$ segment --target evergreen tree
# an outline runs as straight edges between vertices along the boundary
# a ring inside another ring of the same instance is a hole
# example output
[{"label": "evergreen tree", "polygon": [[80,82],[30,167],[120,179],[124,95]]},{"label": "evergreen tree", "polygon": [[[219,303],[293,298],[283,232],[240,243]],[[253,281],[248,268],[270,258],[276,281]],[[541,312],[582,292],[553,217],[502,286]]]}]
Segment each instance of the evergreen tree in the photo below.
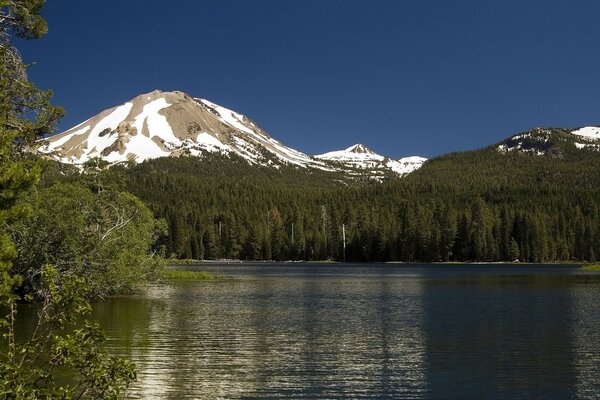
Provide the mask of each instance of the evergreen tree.
[{"label": "evergreen tree", "polygon": [[[28,341],[20,341],[14,329],[17,316],[15,288],[22,279],[11,271],[12,261],[17,252],[5,229],[24,219],[30,212],[30,208],[20,200],[32,189],[39,179],[39,163],[26,160],[26,149],[40,136],[50,132],[63,111],[49,104],[51,93],[39,90],[27,79],[26,66],[12,42],[13,38],[35,39],[47,32],[46,23],[40,15],[44,0],[0,0],[0,299],[7,314],[1,321],[2,333],[7,345],[0,358],[0,390],[6,398],[25,399],[50,398],[120,398],[131,381],[135,379],[135,368],[128,361],[110,357],[100,349],[103,337],[97,325],[86,322],[84,326],[76,329],[76,319],[91,309],[86,299],[87,288],[82,278],[68,275],[62,276],[54,267],[38,265],[40,281],[36,295],[42,303],[35,333]],[[53,378],[53,370],[61,366],[64,373],[71,371],[74,384],[58,385]]]}]

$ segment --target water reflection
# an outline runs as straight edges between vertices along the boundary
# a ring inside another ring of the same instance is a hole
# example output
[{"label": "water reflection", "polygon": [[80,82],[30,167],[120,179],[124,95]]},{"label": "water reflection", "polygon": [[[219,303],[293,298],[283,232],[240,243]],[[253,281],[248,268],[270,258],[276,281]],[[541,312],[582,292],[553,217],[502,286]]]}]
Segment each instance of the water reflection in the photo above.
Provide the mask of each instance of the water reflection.
[{"label": "water reflection", "polygon": [[[135,393],[138,398],[279,398],[418,397],[425,390],[424,381],[421,292],[420,282],[400,280],[319,278],[308,277],[300,279],[274,278],[241,280],[223,283],[202,283],[152,288],[146,298],[112,300],[97,308],[97,317],[104,321],[112,338],[112,347],[131,356],[139,366],[140,374]],[[113,309],[112,303],[131,306],[131,316]],[[119,324],[117,319],[128,319],[126,326]],[[147,325],[135,323],[145,319]]]},{"label": "water reflection", "polygon": [[109,300],[98,305],[94,311],[111,337],[110,345],[115,351],[131,356],[140,369],[139,380],[134,389],[135,397],[147,399],[252,398],[597,398],[600,394],[598,383],[600,344],[597,328],[600,318],[597,306],[600,295],[600,281],[575,279],[567,272],[508,274],[504,271],[447,269],[440,271],[423,268],[359,267],[353,269],[280,267],[275,268],[243,269],[233,273],[234,279],[223,282],[196,282],[152,287],[145,296]]},{"label": "water reflection", "polygon": [[571,292],[572,300],[572,311],[573,351],[576,355],[574,361],[577,378],[576,393],[578,399],[597,399],[600,394],[600,383],[597,379],[600,375],[600,310],[598,301],[599,295],[599,287],[588,280],[572,288]]},{"label": "water reflection", "polygon": [[571,298],[569,290],[558,280],[536,275],[520,276],[492,276],[476,274],[429,282],[424,293],[427,366],[428,398],[447,398],[449,394],[456,398],[490,397],[497,398],[573,398],[575,383],[573,354],[571,346],[573,328],[570,319]]}]

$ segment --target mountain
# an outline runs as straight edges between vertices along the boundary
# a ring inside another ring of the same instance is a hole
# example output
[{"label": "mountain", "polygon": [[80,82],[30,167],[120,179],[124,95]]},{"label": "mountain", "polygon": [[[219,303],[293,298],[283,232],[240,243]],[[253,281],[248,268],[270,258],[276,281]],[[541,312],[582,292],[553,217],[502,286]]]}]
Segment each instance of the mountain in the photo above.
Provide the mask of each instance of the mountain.
[{"label": "mountain", "polygon": [[505,202],[510,205],[514,198],[523,194],[532,195],[533,201],[528,206],[534,208],[541,197],[551,194],[561,195],[582,188],[600,187],[600,175],[597,170],[600,158],[600,129],[594,125],[581,128],[534,128],[512,136],[498,143],[480,149],[450,153],[430,159],[423,167],[403,179],[407,185],[412,185],[420,191],[433,191],[441,193],[448,199],[454,196],[469,198],[481,196],[487,199],[496,198],[498,203]]},{"label": "mountain", "polygon": [[496,146],[499,151],[504,153],[513,152],[520,152],[529,153],[537,155],[549,155],[555,157],[562,157],[567,153],[583,149],[600,151],[600,127],[596,126],[588,126],[574,129],[556,128],[536,128],[520,133],[505,140]]},{"label": "mountain", "polygon": [[50,155],[65,163],[81,164],[94,157],[99,157],[111,163],[130,161],[139,162],[154,158],[187,154],[198,156],[205,152],[233,153],[252,163],[273,163],[277,161],[300,166],[314,165],[315,161],[305,154],[285,146],[264,132],[245,116],[220,106],[204,99],[194,98],[182,92],[164,92],[156,90],[150,93],[140,95],[122,105],[111,108],[64,132],[46,139],[48,143],[39,150]]},{"label": "mountain", "polygon": [[399,160],[394,160],[377,154],[362,144],[356,144],[343,150],[330,152],[314,156],[315,158],[332,162],[340,163],[346,166],[361,169],[366,169],[375,171],[380,170],[390,170],[400,175],[408,174],[421,167],[427,159],[423,157],[416,156],[406,157]]},{"label": "mountain", "polygon": [[[566,129],[530,130],[481,149],[446,154],[427,161],[422,167],[400,179],[390,179],[377,184],[357,179],[338,179],[331,173],[312,169],[310,174],[299,168],[247,167],[245,163],[216,155],[204,157],[159,158],[123,169],[130,191],[147,203],[157,216],[166,219],[170,236],[162,242],[165,254],[183,258],[220,258],[296,260],[397,261],[512,261],[543,262],[563,260],[597,260],[600,249],[600,176],[598,169],[600,154],[591,147],[578,148],[577,144],[594,144],[594,128],[584,129]],[[336,162],[379,163],[381,158],[363,146],[353,146],[347,150],[324,155],[332,165]],[[540,146],[534,152],[524,139]]]},{"label": "mountain", "polygon": [[[373,179],[345,179],[354,174],[371,177],[385,175],[380,166],[391,161],[360,145],[308,159],[306,165],[318,162],[334,171],[297,167],[268,152],[272,165],[257,156],[249,161],[257,163],[250,168],[244,158],[230,156],[232,152],[198,150],[201,157],[157,157],[138,164],[118,165],[99,173],[93,184],[101,182],[104,187],[123,187],[146,203],[156,216],[165,220],[169,233],[156,244],[156,252],[174,257],[202,259],[296,260],[399,261],[512,261],[516,259],[531,262],[578,260],[596,261],[600,251],[600,176],[598,172],[600,128],[591,126],[577,129],[537,128],[522,132],[497,143],[480,149],[446,154],[433,158],[401,179],[389,179],[373,185]],[[41,184],[52,185],[58,182],[90,184],[90,178],[70,166],[47,162]],[[234,116],[237,122],[253,126],[243,117]],[[215,122],[220,129],[223,117],[222,110]],[[257,151],[269,152],[256,143]]]},{"label": "mountain", "polygon": [[[97,156],[112,164],[131,161],[140,162],[151,159],[184,155],[199,156],[209,153],[216,153],[239,156],[251,164],[278,167],[282,165],[289,165],[302,168],[314,168],[327,171],[345,171],[352,175],[362,174],[379,177],[390,171],[401,176],[421,166],[425,159],[421,157],[412,157],[396,161],[376,154],[365,148],[369,155],[362,158],[323,156],[313,157],[284,145],[270,136],[247,117],[205,99],[195,98],[181,91],[167,92],[156,90],[139,96],[121,105],[108,109],[64,132],[45,139],[38,151],[64,163],[81,164]],[[358,154],[363,147],[345,150],[340,153]]]}]

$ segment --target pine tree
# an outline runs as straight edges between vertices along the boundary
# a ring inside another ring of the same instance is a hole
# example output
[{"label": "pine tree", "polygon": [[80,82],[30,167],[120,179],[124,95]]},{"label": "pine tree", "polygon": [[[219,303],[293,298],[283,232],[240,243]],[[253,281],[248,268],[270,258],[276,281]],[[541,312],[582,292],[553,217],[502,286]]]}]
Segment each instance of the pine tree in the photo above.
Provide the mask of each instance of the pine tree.
[{"label": "pine tree", "polygon": [[49,99],[52,93],[39,90],[27,79],[27,68],[18,51],[11,42],[14,37],[29,39],[38,38],[47,32],[46,22],[39,13],[45,1],[12,1],[2,2],[0,10],[0,227],[0,252],[1,294],[10,298],[10,294],[17,279],[9,275],[11,260],[15,255],[15,250],[3,228],[12,220],[23,217],[27,212],[27,208],[16,204],[20,196],[27,192],[39,179],[39,166],[17,160],[18,155],[38,137],[51,131],[63,113],[62,109],[49,105]]},{"label": "pine tree", "polygon": [[515,239],[511,237],[510,239],[508,253],[508,258],[510,261],[514,261],[519,259],[520,251],[519,252],[519,247]]},{"label": "pine tree", "polygon": [[[85,297],[85,288],[81,279],[73,276],[60,276],[56,268],[48,265],[39,267],[40,288],[38,295],[42,303],[34,335],[27,341],[21,342],[14,331],[17,316],[15,288],[21,278],[11,274],[11,262],[15,255],[15,249],[5,229],[7,225],[24,218],[29,210],[19,200],[38,182],[40,170],[38,163],[25,161],[24,153],[40,136],[51,132],[59,117],[63,114],[62,109],[49,105],[50,93],[39,90],[27,79],[26,66],[12,42],[13,38],[36,39],[47,32],[46,23],[40,14],[45,0],[2,0],[0,4],[0,299],[8,315],[1,320],[2,333],[7,345],[0,358],[0,391],[10,398],[22,399],[51,398],[116,398],[122,396],[128,384],[135,379],[135,367],[125,360],[111,358],[99,349],[103,336],[96,324],[89,323],[75,329],[78,317],[91,309]],[[56,365],[73,369],[79,383],[78,387],[60,386],[53,381],[52,368]],[[50,351],[56,352],[51,363],[48,356]],[[67,327],[72,333],[65,333]]]}]

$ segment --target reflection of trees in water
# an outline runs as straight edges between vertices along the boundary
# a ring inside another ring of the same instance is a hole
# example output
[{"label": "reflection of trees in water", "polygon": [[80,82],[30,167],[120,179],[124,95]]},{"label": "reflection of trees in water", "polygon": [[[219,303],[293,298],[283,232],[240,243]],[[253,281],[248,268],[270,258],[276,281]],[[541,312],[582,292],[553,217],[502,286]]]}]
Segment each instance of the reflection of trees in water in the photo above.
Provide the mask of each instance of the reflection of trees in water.
[{"label": "reflection of trees in water", "polygon": [[592,397],[596,395],[600,348],[597,330],[600,314],[597,310],[598,285],[581,285],[559,276],[503,276],[496,274],[441,275],[416,277],[368,276],[343,278],[332,276],[315,277],[304,275],[229,280],[224,282],[189,282],[153,288],[147,297],[122,298],[106,301],[96,308],[111,339],[109,344],[135,359],[140,370],[137,392],[140,398],[290,397],[358,397],[369,395],[393,398],[426,397],[510,397],[514,395],[557,398]]},{"label": "reflection of trees in water", "polygon": [[589,277],[570,289],[572,308],[572,328],[574,361],[577,377],[576,397],[583,399],[599,398],[600,384],[598,380],[600,373],[600,309],[598,305],[598,299],[600,292],[600,279],[596,280],[596,284],[585,284],[585,280],[590,283]]},{"label": "reflection of trees in water", "polygon": [[172,344],[169,332],[172,288],[156,286],[149,289],[147,296],[135,296],[111,298],[94,305],[94,318],[100,321],[108,336],[108,344],[114,351],[128,356],[136,365],[138,372],[138,381],[132,385],[132,389],[135,394],[133,398],[165,398],[168,387],[165,383],[171,379],[170,369],[162,367],[170,362],[171,355],[168,348]]},{"label": "reflection of trees in water", "polygon": [[231,281],[224,283],[183,284],[151,290],[147,298],[116,299],[104,303],[96,311],[112,339],[111,346],[131,356],[139,367],[139,379],[136,388],[139,398],[168,398],[236,396],[315,397],[376,393],[387,396],[418,392],[423,390],[422,342],[420,328],[421,313],[418,286],[397,281],[326,279],[306,278],[296,279],[266,279]]},{"label": "reflection of trees in water", "polygon": [[271,304],[260,309],[269,309],[268,325],[271,331],[265,348],[278,357],[266,357],[270,362],[263,364],[256,393],[258,397],[280,396],[298,397],[305,396],[314,398],[336,396],[354,397],[362,393],[383,396],[397,396],[407,392],[417,392],[423,387],[421,355],[420,320],[421,312],[415,285],[399,282],[383,282],[379,280],[349,280],[337,278],[314,279],[309,277],[280,285],[271,298]]},{"label": "reflection of trees in water", "polygon": [[537,275],[517,276],[488,275],[480,273],[427,282],[423,296],[424,304],[428,395],[434,398],[452,397],[461,398],[509,398],[515,396],[539,398],[572,398],[575,379],[573,363],[571,327],[571,297],[564,281]]}]

